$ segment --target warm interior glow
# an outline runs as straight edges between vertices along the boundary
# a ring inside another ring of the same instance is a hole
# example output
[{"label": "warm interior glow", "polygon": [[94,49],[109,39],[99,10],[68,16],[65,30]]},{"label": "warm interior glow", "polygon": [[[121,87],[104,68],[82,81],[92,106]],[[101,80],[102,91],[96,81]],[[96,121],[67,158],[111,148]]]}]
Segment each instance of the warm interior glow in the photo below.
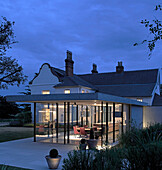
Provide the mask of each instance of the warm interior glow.
[{"label": "warm interior glow", "polygon": [[42,94],[50,94],[50,91],[48,90],[44,90],[43,89]]},{"label": "warm interior glow", "polygon": [[140,99],[137,99],[137,101],[142,102],[144,100]]},{"label": "warm interior glow", "polygon": [[82,90],[82,93],[85,93],[85,90]]},{"label": "warm interior glow", "polygon": [[64,90],[65,95],[66,94],[70,94],[70,90],[69,89],[65,89],[67,90]]}]

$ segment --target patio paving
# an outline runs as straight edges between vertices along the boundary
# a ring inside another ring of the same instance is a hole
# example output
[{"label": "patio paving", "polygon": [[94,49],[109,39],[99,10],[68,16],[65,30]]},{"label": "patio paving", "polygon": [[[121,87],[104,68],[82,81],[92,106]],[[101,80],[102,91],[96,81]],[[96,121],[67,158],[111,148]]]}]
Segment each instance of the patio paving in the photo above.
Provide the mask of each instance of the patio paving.
[{"label": "patio paving", "polygon": [[33,138],[29,138],[25,139],[17,140],[6,142],[0,143],[0,164],[2,164],[26,168],[37,170],[47,170],[48,168],[45,158],[45,155],[48,155],[50,149],[55,148],[59,151],[59,153],[62,157],[60,164],[58,168],[58,169],[62,169],[63,159],[66,158],[67,158],[67,153],[72,150],[76,149],[77,145],[68,145],[52,143],[47,143],[33,142]]}]

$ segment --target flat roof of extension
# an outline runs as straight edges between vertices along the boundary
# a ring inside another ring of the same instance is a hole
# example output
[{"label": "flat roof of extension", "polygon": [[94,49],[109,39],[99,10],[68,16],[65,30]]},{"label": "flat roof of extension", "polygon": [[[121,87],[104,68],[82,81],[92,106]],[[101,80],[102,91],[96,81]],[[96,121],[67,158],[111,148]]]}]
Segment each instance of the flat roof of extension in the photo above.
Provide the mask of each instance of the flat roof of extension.
[{"label": "flat roof of extension", "polygon": [[143,102],[141,102],[134,100],[122,97],[115,96],[107,94],[96,92],[98,93],[80,93],[62,94],[45,94],[29,95],[14,95],[6,96],[6,100],[9,102],[22,102],[35,103],[33,102],[40,103],[44,103],[51,102],[56,103],[56,102],[60,103],[67,102],[75,102],[78,104],[82,104],[84,103],[89,104],[93,104],[94,102],[98,103],[101,101],[105,102],[109,102],[114,103],[112,102],[119,103],[128,104],[140,106],[148,106],[148,104]]}]

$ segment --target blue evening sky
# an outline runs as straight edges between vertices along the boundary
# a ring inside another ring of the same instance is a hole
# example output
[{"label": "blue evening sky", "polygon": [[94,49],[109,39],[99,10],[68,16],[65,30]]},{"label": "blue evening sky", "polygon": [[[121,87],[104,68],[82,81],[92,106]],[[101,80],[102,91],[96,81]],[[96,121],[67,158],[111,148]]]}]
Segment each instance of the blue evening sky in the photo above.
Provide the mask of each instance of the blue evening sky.
[{"label": "blue evening sky", "polygon": [[[145,39],[150,38],[149,31],[139,22],[143,19],[149,19],[149,20],[157,18],[162,20],[161,13],[154,11],[155,5],[161,3],[161,1],[147,0],[76,0],[0,0],[0,15],[5,17],[11,21],[15,21],[14,31],[16,36],[16,40],[20,42],[18,43],[7,53],[17,59],[24,69],[24,72],[28,77],[29,82],[34,77],[34,73],[38,72],[41,65],[46,62],[52,66],[64,69],[65,64],[64,60],[66,56],[66,50],[72,50],[74,63],[74,72],[80,74],[91,72],[93,63],[97,64],[99,73],[102,72],[114,72],[118,61],[122,61],[126,71],[132,70],[158,68],[162,68],[162,47],[161,49],[162,42],[158,42],[155,49],[152,54],[151,59],[148,59],[148,50],[146,45],[142,45],[134,47],[133,44],[136,42],[140,42]],[[0,90],[0,95],[16,94],[24,89],[24,85],[19,88],[15,87],[11,87],[7,90]]]}]

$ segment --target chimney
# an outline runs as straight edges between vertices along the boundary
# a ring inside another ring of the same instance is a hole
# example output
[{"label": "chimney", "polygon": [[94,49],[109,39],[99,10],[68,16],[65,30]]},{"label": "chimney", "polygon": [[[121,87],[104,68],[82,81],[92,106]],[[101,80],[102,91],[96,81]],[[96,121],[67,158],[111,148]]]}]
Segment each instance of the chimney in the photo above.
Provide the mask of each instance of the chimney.
[{"label": "chimney", "polygon": [[122,62],[120,62],[122,61],[118,62],[118,66],[116,66],[116,71],[117,73],[121,73],[124,72],[124,67],[122,66]]},{"label": "chimney", "polygon": [[68,50],[67,51],[67,58],[65,59],[66,71],[66,76],[73,76],[73,67],[74,61],[72,59],[72,52]]},{"label": "chimney", "polygon": [[92,74],[98,73],[97,69],[97,65],[95,64],[93,64],[93,70],[91,70]]}]

